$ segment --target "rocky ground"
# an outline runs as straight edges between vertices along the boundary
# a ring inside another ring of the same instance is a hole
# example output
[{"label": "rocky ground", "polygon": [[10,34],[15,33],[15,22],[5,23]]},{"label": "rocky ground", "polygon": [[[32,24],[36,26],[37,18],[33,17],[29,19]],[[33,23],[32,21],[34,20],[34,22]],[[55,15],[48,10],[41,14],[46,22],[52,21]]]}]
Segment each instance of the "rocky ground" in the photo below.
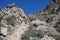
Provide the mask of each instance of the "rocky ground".
[{"label": "rocky ground", "polygon": [[49,5],[40,11],[34,13],[27,16],[25,14],[21,8],[18,8],[14,6],[14,4],[9,5],[4,9],[0,9],[0,40],[60,40],[60,0],[53,0],[49,3],[51,4],[47,4]]}]

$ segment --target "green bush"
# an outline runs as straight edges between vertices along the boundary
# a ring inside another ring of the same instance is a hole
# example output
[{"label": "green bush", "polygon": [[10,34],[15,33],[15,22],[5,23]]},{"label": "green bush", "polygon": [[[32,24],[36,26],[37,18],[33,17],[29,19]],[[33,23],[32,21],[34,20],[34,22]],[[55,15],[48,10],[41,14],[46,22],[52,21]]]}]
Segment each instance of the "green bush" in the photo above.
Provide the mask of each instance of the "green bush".
[{"label": "green bush", "polygon": [[30,24],[29,26],[32,28],[37,28],[37,25],[35,24]]},{"label": "green bush", "polygon": [[60,32],[60,24],[56,24],[55,26],[54,24],[54,28],[56,28],[57,32]]},{"label": "green bush", "polygon": [[9,16],[11,17],[7,17],[6,20],[8,25],[10,25],[14,26],[16,21],[16,17],[14,16]]},{"label": "green bush", "polygon": [[8,31],[7,29],[8,35],[11,35],[13,30],[12,31],[12,27],[10,26],[7,27]]},{"label": "green bush", "polygon": [[5,16],[0,16],[0,22],[4,17]]},{"label": "green bush", "polygon": [[56,40],[60,40],[60,39],[59,35],[57,38],[56,36]]},{"label": "green bush", "polygon": [[[30,23],[30,25],[29,30],[25,31],[25,32],[22,37],[22,40],[29,40],[31,38],[29,37],[33,37],[42,38],[44,36],[42,32],[43,31],[37,30],[36,29],[37,25],[33,24]],[[34,30],[34,28],[35,28],[35,29]]]},{"label": "green bush", "polygon": [[29,30],[24,33],[24,35],[31,36],[31,37],[35,37],[42,38],[43,37],[43,33],[42,32],[35,29],[30,28]]},{"label": "green bush", "polygon": [[30,39],[29,36],[25,35],[24,36],[23,35],[21,39],[24,40],[29,40]]}]

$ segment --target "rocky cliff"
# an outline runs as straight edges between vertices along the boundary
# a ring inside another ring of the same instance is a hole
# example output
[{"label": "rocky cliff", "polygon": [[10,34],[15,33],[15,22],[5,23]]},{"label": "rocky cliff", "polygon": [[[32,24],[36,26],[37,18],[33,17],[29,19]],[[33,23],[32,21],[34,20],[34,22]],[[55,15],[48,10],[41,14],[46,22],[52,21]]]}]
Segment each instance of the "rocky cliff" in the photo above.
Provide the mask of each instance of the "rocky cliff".
[{"label": "rocky cliff", "polygon": [[49,5],[47,6],[43,9],[42,10],[29,15],[30,16],[26,16],[21,8],[18,8],[14,6],[14,4],[9,5],[4,9],[0,9],[0,40],[60,40],[60,0],[53,0],[49,3],[51,4],[47,4]]}]

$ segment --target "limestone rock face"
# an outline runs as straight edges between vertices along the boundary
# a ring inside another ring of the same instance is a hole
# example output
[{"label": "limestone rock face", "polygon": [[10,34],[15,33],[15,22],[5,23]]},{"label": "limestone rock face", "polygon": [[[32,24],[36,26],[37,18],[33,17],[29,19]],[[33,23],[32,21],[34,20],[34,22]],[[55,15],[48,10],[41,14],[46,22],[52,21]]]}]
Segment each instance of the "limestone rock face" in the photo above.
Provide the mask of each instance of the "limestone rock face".
[{"label": "limestone rock face", "polygon": [[18,8],[14,6],[14,4],[9,5],[4,9],[0,9],[0,39],[5,40],[60,40],[60,0],[53,0],[49,3],[51,4],[47,4],[49,5],[47,6],[43,9],[40,11],[33,13],[35,14],[31,14],[27,16],[26,16],[21,8]]}]

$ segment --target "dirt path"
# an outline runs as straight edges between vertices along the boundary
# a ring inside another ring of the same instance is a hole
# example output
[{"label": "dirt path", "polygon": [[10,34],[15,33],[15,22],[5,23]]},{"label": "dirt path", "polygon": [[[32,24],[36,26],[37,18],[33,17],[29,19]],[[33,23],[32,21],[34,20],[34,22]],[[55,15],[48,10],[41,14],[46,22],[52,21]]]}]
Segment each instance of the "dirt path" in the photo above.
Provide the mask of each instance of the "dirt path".
[{"label": "dirt path", "polygon": [[22,40],[20,39],[22,34],[28,29],[28,25],[23,23],[20,25],[16,25],[16,27],[12,35],[8,35],[10,36],[5,39],[7,40]]}]

